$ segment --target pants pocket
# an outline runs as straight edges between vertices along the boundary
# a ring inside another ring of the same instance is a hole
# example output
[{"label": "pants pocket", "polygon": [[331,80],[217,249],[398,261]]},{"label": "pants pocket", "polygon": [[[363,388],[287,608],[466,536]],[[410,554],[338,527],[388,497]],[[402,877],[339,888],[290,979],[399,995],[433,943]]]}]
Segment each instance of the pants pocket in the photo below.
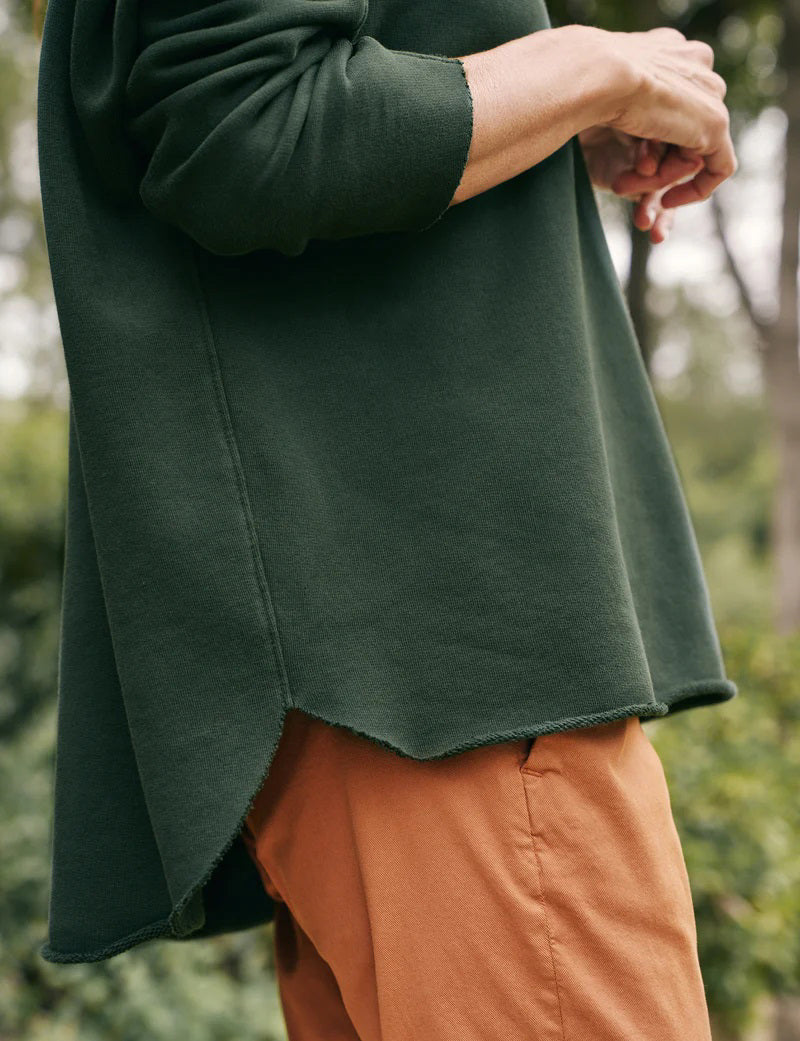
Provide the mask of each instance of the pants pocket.
[{"label": "pants pocket", "polygon": [[523,745],[522,756],[520,764],[520,770],[527,773],[535,772],[535,762],[542,738],[546,735],[535,735],[523,739]]}]

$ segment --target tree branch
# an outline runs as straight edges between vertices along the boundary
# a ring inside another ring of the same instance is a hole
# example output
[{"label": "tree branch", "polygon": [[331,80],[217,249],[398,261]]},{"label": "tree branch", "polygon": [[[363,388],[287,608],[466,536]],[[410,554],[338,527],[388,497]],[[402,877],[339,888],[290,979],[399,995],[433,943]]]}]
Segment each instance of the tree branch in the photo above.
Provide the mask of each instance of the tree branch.
[{"label": "tree branch", "polygon": [[712,193],[710,197],[712,212],[716,228],[725,256],[729,270],[738,288],[743,306],[758,334],[758,349],[763,351],[764,343],[772,323],[761,316],[754,305],[753,299],[731,247],[724,224],[722,209],[716,194]]}]

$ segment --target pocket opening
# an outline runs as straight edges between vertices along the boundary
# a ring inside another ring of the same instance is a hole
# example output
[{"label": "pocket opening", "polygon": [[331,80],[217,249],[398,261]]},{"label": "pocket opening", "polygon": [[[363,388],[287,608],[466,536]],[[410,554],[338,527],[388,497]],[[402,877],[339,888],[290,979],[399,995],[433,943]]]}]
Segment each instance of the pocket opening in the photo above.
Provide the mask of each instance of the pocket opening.
[{"label": "pocket opening", "polygon": [[535,735],[524,738],[522,758],[519,768],[523,770],[529,767],[532,755],[534,751],[539,735]]}]

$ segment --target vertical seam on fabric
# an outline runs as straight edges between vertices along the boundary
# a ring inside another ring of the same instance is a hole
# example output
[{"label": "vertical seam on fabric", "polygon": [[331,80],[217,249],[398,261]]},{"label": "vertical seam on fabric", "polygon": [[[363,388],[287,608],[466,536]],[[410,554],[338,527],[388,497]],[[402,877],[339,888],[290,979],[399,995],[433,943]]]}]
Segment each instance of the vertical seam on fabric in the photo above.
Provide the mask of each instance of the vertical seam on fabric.
[{"label": "vertical seam on fabric", "polygon": [[[543,871],[536,846],[533,830],[533,824],[528,795],[522,770],[519,774],[525,803],[528,822],[528,830],[538,878],[548,944],[561,1026],[562,1041],[566,1041],[566,1036],[562,1003],[551,930],[546,896],[545,895]],[[541,773],[530,772],[530,776],[542,777]]]},{"label": "vertical seam on fabric", "polygon": [[282,699],[287,708],[294,707],[272,599],[266,575],[266,571],[258,542],[244,473],[233,426],[218,354],[203,287],[192,242],[187,242],[193,282],[204,328],[215,390],[216,402],[235,478],[241,510],[246,524],[249,546],[262,601],[262,606],[266,612],[266,621],[271,645],[281,681]]},{"label": "vertical seam on fabric", "polygon": [[364,8],[358,24],[353,32],[351,39],[351,43],[355,46],[365,25],[369,12],[369,3],[364,1]]},{"label": "vertical seam on fabric", "polygon": [[[364,899],[364,906],[370,939],[368,950],[375,987],[374,995],[379,1034],[381,1039],[385,1037],[384,1020],[384,1014],[381,999],[382,990],[379,983],[373,923],[373,911],[368,895],[360,849],[354,859]],[[347,819],[349,832],[352,836],[354,843],[358,849],[351,803],[351,791],[346,785],[344,789],[347,802]],[[333,965],[329,962],[333,974],[339,987],[343,1006],[355,1029],[355,1021],[350,1010],[345,1003],[343,989],[333,970]]]}]

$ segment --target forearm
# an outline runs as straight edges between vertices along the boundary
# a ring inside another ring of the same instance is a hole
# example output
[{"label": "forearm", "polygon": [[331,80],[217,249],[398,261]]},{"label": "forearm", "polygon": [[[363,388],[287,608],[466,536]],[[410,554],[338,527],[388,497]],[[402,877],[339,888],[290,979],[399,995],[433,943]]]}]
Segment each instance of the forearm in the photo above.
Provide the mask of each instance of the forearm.
[{"label": "forearm", "polygon": [[488,50],[461,57],[473,100],[473,132],[468,161],[451,205],[462,202],[516,175],[546,158],[583,129],[612,118],[621,97],[630,90],[629,71],[621,61],[603,59],[603,30],[577,24],[536,31]]}]

